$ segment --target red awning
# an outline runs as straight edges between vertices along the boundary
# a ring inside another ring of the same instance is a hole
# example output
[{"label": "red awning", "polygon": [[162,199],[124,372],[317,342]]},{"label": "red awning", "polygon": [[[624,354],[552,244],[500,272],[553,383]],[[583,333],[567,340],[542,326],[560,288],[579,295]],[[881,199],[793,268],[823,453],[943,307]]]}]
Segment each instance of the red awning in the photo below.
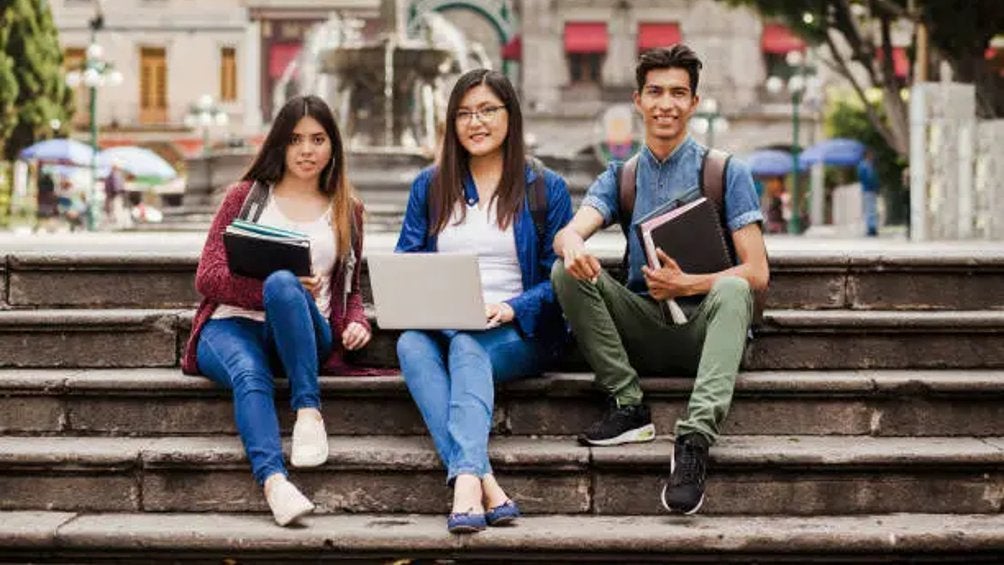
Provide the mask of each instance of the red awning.
[{"label": "red awning", "polygon": [[639,23],[637,47],[639,53],[658,47],[668,47],[681,42],[682,36],[680,29],[679,24],[674,22],[666,22],[664,23]]},{"label": "red awning", "polygon": [[606,53],[608,46],[608,36],[606,22],[570,22],[565,24],[564,40],[566,53]]},{"label": "red awning", "polygon": [[269,49],[268,68],[270,78],[279,78],[292,60],[296,58],[300,51],[302,46],[300,43],[279,43],[271,45]]},{"label": "red awning", "polygon": [[892,51],[893,59],[894,72],[897,77],[906,78],[909,74],[910,63],[905,47],[894,47]]},{"label": "red awning", "polygon": [[785,54],[792,51],[800,51],[805,49],[805,43],[801,38],[797,36],[786,26],[774,23],[764,25],[761,41],[762,50],[764,53],[777,54]]},{"label": "red awning", "polygon": [[516,35],[507,43],[501,48],[501,56],[503,60],[517,61],[521,60],[522,51],[521,40],[521,36]]},{"label": "red awning", "polygon": [[[906,78],[909,74],[910,62],[904,47],[892,47],[892,54],[894,75],[899,78]],[[883,52],[880,48],[877,52],[878,60],[881,61],[883,57]]]}]

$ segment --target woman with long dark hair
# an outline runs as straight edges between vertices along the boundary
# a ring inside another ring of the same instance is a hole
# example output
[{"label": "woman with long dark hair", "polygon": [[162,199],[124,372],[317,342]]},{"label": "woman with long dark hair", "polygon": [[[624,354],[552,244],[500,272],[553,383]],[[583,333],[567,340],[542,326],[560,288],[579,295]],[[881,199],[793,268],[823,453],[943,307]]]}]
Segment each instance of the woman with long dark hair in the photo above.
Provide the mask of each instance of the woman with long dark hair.
[{"label": "woman with long dark hair", "polygon": [[[524,155],[522,115],[514,88],[502,73],[480,69],[461,75],[449,99],[442,150],[438,165],[425,170],[414,180],[397,248],[397,252],[464,252],[477,254],[486,308],[486,331],[407,331],[398,339],[397,350],[404,378],[432,436],[437,451],[447,470],[447,482],[454,487],[453,509],[447,521],[450,532],[471,532],[513,521],[519,514],[518,508],[499,485],[489,463],[487,449],[494,402],[494,384],[540,373],[560,350],[568,335],[548,276],[556,257],[552,249],[553,237],[573,216],[565,181],[552,171],[529,165]],[[535,221],[530,202],[533,191],[543,190],[544,213]]]},{"label": "woman with long dark hair", "polygon": [[[289,381],[292,408],[296,413],[290,461],[295,468],[323,465],[328,455],[328,441],[320,410],[318,370],[337,371],[345,367],[342,352],[363,347],[372,337],[360,296],[358,263],[362,247],[362,206],[347,181],[343,141],[327,103],[314,95],[290,99],[279,112],[262,147],[243,179],[230,188],[211,226],[196,273],[196,288],[204,298],[195,316],[182,367],[187,374],[201,373],[233,392],[235,421],[254,475],[278,524],[285,525],[312,511],[315,506],[287,479],[274,400],[273,371],[286,375]],[[311,276],[299,277],[286,270],[275,271],[263,281],[230,273],[223,241],[226,228],[236,218],[246,216],[252,208],[258,223],[301,232],[310,238]]]}]

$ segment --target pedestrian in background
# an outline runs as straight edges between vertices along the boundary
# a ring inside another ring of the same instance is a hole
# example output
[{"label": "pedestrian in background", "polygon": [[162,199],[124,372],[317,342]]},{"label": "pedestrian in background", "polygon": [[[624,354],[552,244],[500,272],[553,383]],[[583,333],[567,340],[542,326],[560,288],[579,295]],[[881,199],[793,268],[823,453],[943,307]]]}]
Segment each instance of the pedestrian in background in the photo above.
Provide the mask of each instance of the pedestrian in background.
[{"label": "pedestrian in background", "polygon": [[874,162],[874,153],[871,149],[867,149],[862,160],[857,165],[857,174],[862,193],[862,211],[866,229],[866,236],[873,237],[878,236],[878,203],[879,183]]}]

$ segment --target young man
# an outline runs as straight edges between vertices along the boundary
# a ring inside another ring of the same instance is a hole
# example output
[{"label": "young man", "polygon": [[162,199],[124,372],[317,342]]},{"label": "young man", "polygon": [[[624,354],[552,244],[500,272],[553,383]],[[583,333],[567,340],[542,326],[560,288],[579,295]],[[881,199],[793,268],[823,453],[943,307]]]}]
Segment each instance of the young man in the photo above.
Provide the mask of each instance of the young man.
[{"label": "young man", "polygon": [[[565,260],[556,262],[551,274],[554,289],[596,379],[612,401],[604,416],[579,437],[584,444],[599,446],[654,440],[655,430],[639,384],[639,373],[663,374],[697,374],[685,416],[676,423],[673,468],[661,499],[669,511],[695,513],[702,503],[709,446],[715,442],[729,408],[753,310],[752,291],[767,287],[769,273],[761,228],[762,217],[749,167],[733,158],[728,164],[723,199],[727,222],[739,264],[727,270],[710,274],[687,273],[660,250],[661,268],[649,269],[635,231],[631,229],[628,244],[629,273],[627,289],[602,269],[598,260],[585,250],[585,241],[599,229],[620,221],[618,165],[611,165],[592,185],[572,222],[555,237],[555,252]],[[705,149],[687,135],[687,124],[698,105],[697,87],[701,63],[694,52],[683,44],[667,49],[654,49],[642,55],[636,68],[637,91],[633,94],[634,105],[644,119],[645,137],[636,172],[636,198],[632,216],[633,222],[665,203],[692,193],[698,186]],[[658,302],[673,298],[687,311],[688,323],[678,325],[664,317]]]}]

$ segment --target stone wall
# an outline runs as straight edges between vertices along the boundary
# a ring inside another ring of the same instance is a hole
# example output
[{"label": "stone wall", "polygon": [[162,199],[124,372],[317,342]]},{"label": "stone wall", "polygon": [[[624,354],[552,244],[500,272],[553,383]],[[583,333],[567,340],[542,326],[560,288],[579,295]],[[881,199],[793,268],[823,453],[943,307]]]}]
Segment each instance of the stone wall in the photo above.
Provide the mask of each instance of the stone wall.
[{"label": "stone wall", "polygon": [[1004,161],[999,154],[1004,137],[1004,121],[980,122],[976,118],[975,89],[973,85],[952,83],[923,83],[915,85],[911,91],[910,121],[911,125],[910,170],[911,202],[911,240],[1001,239],[1002,235],[1001,217],[1002,195],[1001,174],[1004,170]]}]

